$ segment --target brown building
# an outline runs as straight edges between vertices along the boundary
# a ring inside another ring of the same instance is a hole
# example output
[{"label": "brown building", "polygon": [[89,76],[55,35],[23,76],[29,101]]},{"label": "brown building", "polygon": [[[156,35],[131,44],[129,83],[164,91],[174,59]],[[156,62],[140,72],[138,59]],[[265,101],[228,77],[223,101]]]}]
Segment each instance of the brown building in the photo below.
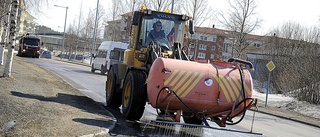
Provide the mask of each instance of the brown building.
[{"label": "brown building", "polygon": [[190,59],[195,60],[222,60],[222,50],[224,43],[225,36],[224,35],[224,30],[214,28],[202,27],[196,27],[195,30],[195,34],[192,35],[192,39],[188,40],[190,41],[189,46],[190,49],[189,54]]}]

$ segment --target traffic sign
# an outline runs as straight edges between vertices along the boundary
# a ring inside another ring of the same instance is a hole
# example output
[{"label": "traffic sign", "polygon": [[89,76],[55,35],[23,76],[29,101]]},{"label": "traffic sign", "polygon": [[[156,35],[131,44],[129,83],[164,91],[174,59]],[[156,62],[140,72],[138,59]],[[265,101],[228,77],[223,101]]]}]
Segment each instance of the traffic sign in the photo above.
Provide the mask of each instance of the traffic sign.
[{"label": "traffic sign", "polygon": [[271,61],[268,63],[266,64],[268,65],[266,65],[269,71],[271,72],[275,67],[274,63]]}]

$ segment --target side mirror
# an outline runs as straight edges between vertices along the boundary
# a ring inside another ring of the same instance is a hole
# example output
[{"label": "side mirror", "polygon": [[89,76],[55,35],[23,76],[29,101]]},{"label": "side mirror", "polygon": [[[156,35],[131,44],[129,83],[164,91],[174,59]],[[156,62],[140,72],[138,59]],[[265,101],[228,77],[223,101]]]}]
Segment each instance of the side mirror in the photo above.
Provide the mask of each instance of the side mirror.
[{"label": "side mirror", "polygon": [[194,34],[194,28],[193,21],[191,20],[189,20],[189,32],[190,34]]},{"label": "side mirror", "polygon": [[92,58],[96,58],[96,57],[93,53],[91,56]]},{"label": "side mirror", "polygon": [[43,41],[42,43],[41,41],[41,45],[44,45]]}]

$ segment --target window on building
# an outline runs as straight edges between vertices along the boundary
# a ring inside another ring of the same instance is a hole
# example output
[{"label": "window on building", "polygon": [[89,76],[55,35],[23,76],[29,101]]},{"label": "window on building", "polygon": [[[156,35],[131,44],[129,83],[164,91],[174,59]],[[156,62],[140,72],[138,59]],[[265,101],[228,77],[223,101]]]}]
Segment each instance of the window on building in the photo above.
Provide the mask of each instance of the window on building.
[{"label": "window on building", "polygon": [[213,51],[217,50],[216,49],[216,46],[212,46],[211,49]]},{"label": "window on building", "polygon": [[192,35],[192,39],[196,39],[196,35]]},{"label": "window on building", "polygon": [[201,45],[200,43],[199,50],[206,50],[206,45],[202,44]]},{"label": "window on building", "polygon": [[223,50],[223,52],[228,52],[229,49],[232,49],[232,47],[231,43],[224,43]]},{"label": "window on building", "polygon": [[207,41],[208,38],[205,36],[200,36],[200,40]]},{"label": "window on building", "polygon": [[256,61],[254,60],[256,59],[252,58],[247,57],[247,61],[254,62]]},{"label": "window on building", "polygon": [[201,59],[205,59],[206,54],[204,53],[199,52],[198,54],[198,58]]},{"label": "window on building", "polygon": [[214,42],[216,42],[217,38],[215,35],[212,40]]},{"label": "window on building", "polygon": [[210,57],[210,59],[214,59],[214,54],[211,54]]},{"label": "window on building", "polygon": [[194,42],[193,44],[192,42],[190,45],[190,48],[194,48],[195,46]]},{"label": "window on building", "polygon": [[258,48],[262,45],[258,43],[254,43],[254,46]]}]

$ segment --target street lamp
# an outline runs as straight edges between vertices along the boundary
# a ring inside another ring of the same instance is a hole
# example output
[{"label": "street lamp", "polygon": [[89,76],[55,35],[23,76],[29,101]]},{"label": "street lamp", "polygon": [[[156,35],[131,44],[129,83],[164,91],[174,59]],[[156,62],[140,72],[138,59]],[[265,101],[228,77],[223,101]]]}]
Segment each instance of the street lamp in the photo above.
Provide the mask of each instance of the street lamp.
[{"label": "street lamp", "polygon": [[67,13],[68,7],[66,6],[67,7],[63,6],[55,5],[53,6],[58,7],[65,8],[66,10],[65,17],[64,28],[63,37],[62,50],[60,56],[61,54],[60,59],[62,59],[62,55],[64,51],[65,47],[64,49],[65,37],[65,33],[66,25],[67,17]]}]

